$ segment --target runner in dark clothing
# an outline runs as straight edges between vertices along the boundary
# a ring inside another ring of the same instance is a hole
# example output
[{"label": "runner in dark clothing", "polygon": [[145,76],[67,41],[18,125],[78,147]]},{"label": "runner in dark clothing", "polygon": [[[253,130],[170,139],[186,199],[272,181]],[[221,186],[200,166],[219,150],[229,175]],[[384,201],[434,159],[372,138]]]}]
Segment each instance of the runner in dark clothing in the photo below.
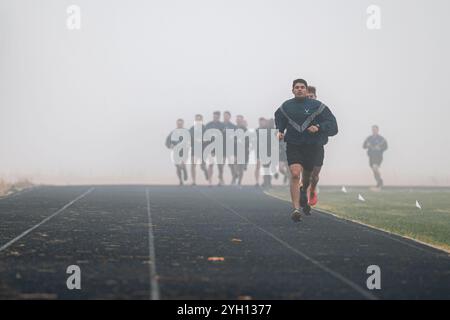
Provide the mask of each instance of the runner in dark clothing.
[{"label": "runner in dark clothing", "polygon": [[[230,169],[232,178],[231,185],[233,185],[237,183],[237,168],[234,150],[226,150],[227,141],[225,140],[226,138],[226,134],[224,134],[224,157],[227,159],[228,165]],[[237,129],[237,126],[231,122],[231,114],[229,111],[225,111],[224,114],[224,123],[223,121],[225,132],[227,131],[225,130],[231,130],[233,131]]]},{"label": "runner in dark clothing", "polygon": [[[215,153],[208,159],[205,160],[210,163],[208,163],[208,169],[209,185],[211,186],[212,185],[212,181],[213,169],[214,164],[217,164],[219,175],[219,181],[218,185],[220,186],[224,185],[223,172],[224,167],[223,163],[223,159],[218,159],[217,160],[216,155]],[[220,115],[221,115],[220,111],[217,111],[213,113],[213,121],[209,122],[206,126],[206,130],[212,129],[216,129],[222,132],[223,136],[225,133],[225,128],[224,123],[220,121]]]},{"label": "runner in dark clothing", "polygon": [[[293,82],[292,91],[295,97],[285,102],[275,113],[275,119],[279,140],[283,139],[287,144],[287,157],[291,175],[291,187],[290,187],[292,203],[294,208],[292,215],[293,221],[301,221],[301,207],[305,214],[310,214],[311,206],[317,204],[317,193],[315,189],[309,188],[312,180],[316,183],[319,179],[319,174],[313,174],[315,167],[320,167],[323,165],[324,153],[324,146],[328,141],[328,137],[336,135],[338,131],[336,120],[329,108],[319,101],[307,98],[307,82],[302,79],[298,79]],[[302,186],[299,194],[300,178],[302,174]]]},{"label": "runner in dark clothing", "polygon": [[[206,142],[202,139],[206,128],[203,124],[203,116],[198,113],[195,117],[195,124],[190,128],[191,144],[191,167],[192,185],[195,186],[196,184],[196,165],[199,164],[201,169],[204,173],[206,181],[208,179],[208,174],[205,162],[203,158],[203,151],[206,146]],[[200,132],[201,129],[202,134],[197,137],[195,135],[195,127]],[[196,143],[199,148],[196,154],[194,151],[194,147]]]},{"label": "runner in dark clothing", "polygon": [[308,93],[307,94],[308,98],[316,100],[317,99],[316,88],[317,87],[312,86],[308,86],[307,91]]},{"label": "runner in dark clothing", "polygon": [[374,177],[377,184],[374,190],[379,191],[383,186],[383,181],[379,169],[383,160],[383,153],[388,149],[388,145],[386,139],[379,134],[379,127],[375,124],[372,128],[372,135],[366,138],[363,145],[363,148],[368,150],[367,153],[369,157],[369,164],[373,171]]},{"label": "runner in dark clothing", "polygon": [[[182,186],[187,179],[187,173],[186,166],[184,161],[183,160],[180,164],[176,164],[176,173],[179,180],[179,185]],[[180,136],[180,140],[175,140],[172,136],[173,130],[167,137],[165,143],[165,144],[167,148],[172,149],[177,145],[183,141],[183,140]],[[183,129],[184,127],[184,120],[182,119],[178,119],[176,123],[177,129]],[[182,149],[179,154],[180,158],[183,158],[184,154]]]},{"label": "runner in dark clothing", "polygon": [[252,147],[256,152],[256,158],[255,175],[256,187],[259,187],[259,181],[261,173],[260,171],[261,167],[260,154],[259,144],[260,130],[263,129],[267,129],[267,121],[264,117],[260,117],[258,121],[259,121],[259,127],[255,130],[256,132],[256,141],[257,145]]},{"label": "runner in dark clothing", "polygon": [[[249,161],[250,139],[247,135],[242,138],[236,139],[234,154],[235,154],[236,161],[240,160],[238,156],[238,148],[243,145],[244,151],[244,163],[236,163],[237,186],[241,186],[244,173],[247,170]],[[248,130],[247,122],[242,115],[238,115],[236,118],[237,129],[240,129],[244,131],[245,134]]]},{"label": "runner in dark clothing", "polygon": [[[271,145],[272,141],[271,137],[272,133],[272,129],[275,129],[275,124],[274,119],[268,119],[266,122],[266,139],[267,145],[266,149],[267,151],[267,156],[270,157],[272,156],[272,150]],[[272,173],[273,173],[271,169],[273,167],[274,163],[270,162],[263,165],[264,171],[263,182],[262,187],[266,189],[272,187]]]}]

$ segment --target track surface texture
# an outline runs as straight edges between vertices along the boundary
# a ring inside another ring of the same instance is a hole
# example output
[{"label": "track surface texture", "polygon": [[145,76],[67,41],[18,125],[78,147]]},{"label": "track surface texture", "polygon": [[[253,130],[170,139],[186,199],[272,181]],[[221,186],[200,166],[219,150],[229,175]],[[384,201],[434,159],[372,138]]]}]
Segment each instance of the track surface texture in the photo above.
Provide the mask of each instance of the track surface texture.
[{"label": "track surface texture", "polygon": [[[291,221],[289,203],[270,197],[257,188],[211,187],[129,186],[82,186],[60,187],[41,186],[13,197],[0,198],[0,299],[258,299],[450,299],[450,258],[448,254],[418,243],[347,221],[316,211],[299,223]],[[66,271],[69,265],[78,265],[81,271],[81,290],[68,290],[66,283],[69,275]],[[367,268],[372,265],[380,266],[381,273],[381,290],[369,290],[366,285],[368,277]]]}]

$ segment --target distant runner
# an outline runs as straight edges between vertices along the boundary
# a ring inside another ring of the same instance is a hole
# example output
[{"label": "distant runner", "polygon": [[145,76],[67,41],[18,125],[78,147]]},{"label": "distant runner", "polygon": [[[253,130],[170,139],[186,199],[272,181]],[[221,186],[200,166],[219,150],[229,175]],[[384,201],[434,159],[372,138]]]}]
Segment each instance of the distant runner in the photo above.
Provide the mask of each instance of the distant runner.
[{"label": "distant runner", "polygon": [[[183,160],[180,164],[176,164],[176,173],[179,180],[179,184],[180,186],[184,185],[184,181],[188,179],[186,166]],[[167,136],[165,144],[167,148],[172,149],[177,145],[183,141],[183,140],[180,136],[180,140],[173,140],[172,135],[173,131]],[[176,128],[179,129],[184,129],[184,120],[179,118],[176,122]],[[183,151],[181,148],[180,155],[179,153],[180,158],[183,158]]]},{"label": "distant runner", "polygon": [[260,117],[258,121],[259,125],[259,126],[256,130],[256,135],[257,139],[256,143],[257,143],[254,149],[256,150],[256,158],[255,175],[255,179],[256,183],[255,186],[258,187],[260,186],[259,182],[260,180],[261,172],[261,166],[260,155],[259,144],[260,130],[265,129],[267,129],[267,121],[264,117]]},{"label": "distant runner", "polygon": [[[214,164],[217,164],[218,170],[219,179],[218,186],[223,186],[224,184],[223,174],[224,168],[223,159],[217,159],[217,155],[215,153],[205,161],[209,162],[208,163],[208,172],[209,184],[211,187],[212,183],[213,169]],[[216,110],[213,114],[213,120],[206,125],[206,130],[212,129],[216,129],[222,132],[223,136],[225,133],[225,127],[224,123],[220,121],[221,112]]]},{"label": "distant runner", "polygon": [[[337,120],[328,107],[319,101],[308,98],[307,83],[304,79],[298,79],[293,81],[292,90],[295,97],[283,103],[281,107],[275,112],[275,120],[278,131],[278,137],[280,140],[284,139],[287,144],[287,156],[291,177],[291,183],[290,188],[292,203],[294,208],[291,217],[296,222],[301,220],[301,213],[300,208],[303,208],[303,212],[309,216],[311,207],[317,203],[317,193],[314,187],[319,180],[319,172],[323,164],[324,154],[324,146],[328,141],[328,137],[336,135],[338,132]],[[302,174],[302,186],[299,193],[300,179]],[[310,189],[311,182],[313,182]]]},{"label": "distant runner", "polygon": [[[248,167],[249,160],[250,140],[248,136],[246,136],[242,139],[236,139],[235,144],[234,152],[236,156],[236,163],[237,185],[241,188],[243,176]],[[246,119],[242,115],[238,115],[236,118],[237,129],[240,129],[247,133],[248,130],[248,125]],[[243,146],[244,152],[244,163],[237,163],[238,157],[238,148]]]},{"label": "distant runner", "polygon": [[[223,142],[224,148],[223,154],[225,159],[227,159],[228,165],[230,169],[232,178],[231,185],[233,185],[237,184],[238,177],[237,174],[237,166],[235,162],[235,155],[234,150],[226,150],[227,141],[226,140],[227,136],[225,135],[226,131],[224,133],[224,138]],[[224,122],[223,122],[225,131],[226,130],[234,130],[233,131],[237,129],[237,126],[231,122],[231,114],[229,111],[225,111],[224,114]]]},{"label": "distant runner", "polygon": [[383,153],[388,149],[388,145],[386,139],[379,134],[379,127],[375,124],[372,128],[372,135],[366,138],[363,145],[363,148],[368,150],[367,153],[369,157],[369,164],[372,169],[376,183],[376,187],[372,190],[378,191],[382,188],[384,184],[382,179],[381,174],[379,169],[383,160]]},{"label": "distant runner", "polygon": [[312,86],[308,86],[307,90],[308,94],[307,93],[308,98],[316,100],[317,99],[316,88],[317,87]]},{"label": "distant runner", "polygon": [[[194,125],[189,130],[191,138],[191,167],[192,185],[196,187],[196,168],[197,164],[200,164],[200,168],[204,173],[206,180],[208,180],[208,174],[205,162],[203,158],[203,152],[206,145],[206,142],[203,141],[203,135],[207,127],[203,123],[203,117],[200,113],[195,116],[195,121]],[[197,126],[197,129],[202,131],[202,135],[199,137],[197,142],[194,134],[194,130]],[[196,155],[194,151],[194,146],[196,142],[200,146],[201,150],[200,149]]]}]

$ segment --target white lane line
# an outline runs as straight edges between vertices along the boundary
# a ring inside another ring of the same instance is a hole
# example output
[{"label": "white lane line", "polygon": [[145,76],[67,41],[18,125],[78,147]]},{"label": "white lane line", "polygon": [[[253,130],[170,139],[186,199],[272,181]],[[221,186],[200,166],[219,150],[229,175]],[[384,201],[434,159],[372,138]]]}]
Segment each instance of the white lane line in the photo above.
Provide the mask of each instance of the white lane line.
[{"label": "white lane line", "polygon": [[311,263],[315,265],[320,269],[324,271],[333,277],[341,281],[356,291],[364,297],[370,300],[378,300],[378,298],[370,293],[366,290],[360,286],[344,276],[334,271],[323,265],[319,262],[297,249],[292,246],[276,236],[240,214],[235,210],[223,204],[217,200],[211,197],[208,197],[206,194],[199,190],[205,197],[215,202],[223,208],[233,213],[254,226],[262,232],[269,236],[273,239],[281,244],[288,249],[299,255]]},{"label": "white lane line", "polygon": [[59,214],[79,200],[83,198],[88,194],[92,192],[95,188],[93,187],[76,198],[57,211],[48,217],[42,220],[41,222],[27,230],[18,236],[7,243],[0,247],[0,252],[4,251],[6,249],[12,245],[16,242],[24,237],[54,217]]},{"label": "white lane line", "polygon": [[151,288],[150,289],[150,300],[160,300],[160,297],[158,279],[156,269],[156,259],[154,243],[153,226],[152,222],[150,204],[149,191],[147,187],[146,192],[147,208],[149,224],[149,255],[150,261],[149,265],[150,281]]}]

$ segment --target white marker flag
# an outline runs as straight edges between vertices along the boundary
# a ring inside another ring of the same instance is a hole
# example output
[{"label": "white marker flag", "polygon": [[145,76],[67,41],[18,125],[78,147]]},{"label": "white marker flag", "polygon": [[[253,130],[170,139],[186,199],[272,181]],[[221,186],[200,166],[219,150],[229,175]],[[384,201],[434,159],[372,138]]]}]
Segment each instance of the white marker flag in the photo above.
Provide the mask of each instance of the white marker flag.
[{"label": "white marker flag", "polygon": [[422,208],[419,202],[416,200],[416,207],[420,209],[422,209]]},{"label": "white marker flag", "polygon": [[358,200],[365,202],[365,200],[361,194],[358,195]]},{"label": "white marker flag", "polygon": [[347,193],[347,191],[344,185],[341,190],[343,191],[341,192]]}]

